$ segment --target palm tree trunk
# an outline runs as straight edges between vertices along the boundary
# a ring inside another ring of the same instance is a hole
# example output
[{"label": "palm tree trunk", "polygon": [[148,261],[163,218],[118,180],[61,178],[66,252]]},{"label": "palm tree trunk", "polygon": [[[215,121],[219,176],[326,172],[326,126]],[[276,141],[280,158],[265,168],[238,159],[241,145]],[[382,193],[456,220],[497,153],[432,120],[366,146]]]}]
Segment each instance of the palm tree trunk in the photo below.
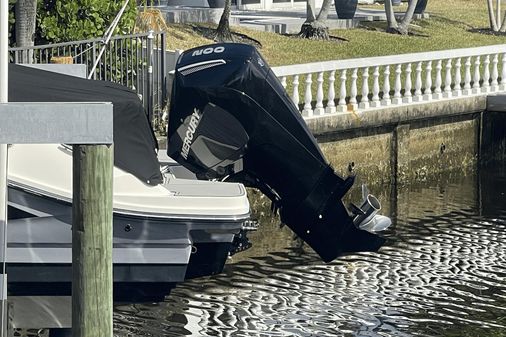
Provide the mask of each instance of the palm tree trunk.
[{"label": "palm tree trunk", "polygon": [[393,8],[392,1],[390,0],[385,0],[384,3],[387,22],[388,27],[387,28],[387,32],[397,32],[399,27],[397,22]]},{"label": "palm tree trunk", "polygon": [[496,5],[496,21],[498,25],[500,21],[501,23],[501,0],[497,0]]},{"label": "palm tree trunk", "polygon": [[[16,39],[16,45],[19,47],[27,47],[34,46],[34,41],[36,18],[37,0],[17,0],[15,7],[15,15],[16,19],[15,23]],[[21,61],[23,63],[32,63],[33,50],[29,52],[23,53]]]},{"label": "palm tree trunk", "polygon": [[324,0],[320,11],[318,15],[316,20],[319,21],[323,21],[327,20],[329,14],[330,8],[333,2],[332,0]]},{"label": "palm tree trunk", "polygon": [[324,0],[318,16],[315,15],[316,11],[315,4],[315,0],[307,0],[307,11],[306,20],[301,27],[301,31],[299,32],[298,36],[302,38],[322,40],[329,40],[329,35],[328,28],[326,22],[332,1],[333,0]]},{"label": "palm tree trunk", "polygon": [[504,33],[506,32],[506,13],[505,11],[503,18],[503,20],[501,26],[499,30],[499,32]]},{"label": "palm tree trunk", "polygon": [[312,22],[316,21],[316,11],[315,0],[307,0],[306,5],[307,14],[306,15],[306,21],[304,22]]},{"label": "palm tree trunk", "polygon": [[233,38],[232,34],[230,30],[230,22],[229,20],[231,12],[231,0],[226,0],[223,12],[216,30],[216,34],[214,40],[218,42],[233,42]]},{"label": "palm tree trunk", "polygon": [[399,26],[400,26],[399,29],[406,32],[407,35],[408,31],[409,25],[411,23],[418,0],[410,0],[409,3],[408,8]]},{"label": "palm tree trunk", "polygon": [[493,31],[497,32],[498,30],[498,25],[494,14],[493,1],[491,0],[487,0],[487,4],[489,17],[490,27]]}]

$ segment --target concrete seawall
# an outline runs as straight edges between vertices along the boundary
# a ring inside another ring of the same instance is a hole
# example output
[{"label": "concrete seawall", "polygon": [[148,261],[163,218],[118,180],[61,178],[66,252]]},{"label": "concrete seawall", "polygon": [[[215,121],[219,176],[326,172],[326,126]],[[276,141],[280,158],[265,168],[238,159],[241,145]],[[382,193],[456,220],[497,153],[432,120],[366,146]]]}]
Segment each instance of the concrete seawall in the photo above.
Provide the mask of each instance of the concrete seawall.
[{"label": "concrete seawall", "polygon": [[487,96],[472,96],[441,101],[395,107],[386,107],[361,113],[351,112],[310,118],[306,120],[327,158],[338,173],[346,176],[351,172],[356,173],[358,182],[365,182],[369,184],[402,183],[417,179],[426,179],[438,174],[457,170],[467,170],[475,168],[481,157],[487,162],[504,157],[504,149],[500,156],[500,149],[504,147],[506,112],[487,112]]}]

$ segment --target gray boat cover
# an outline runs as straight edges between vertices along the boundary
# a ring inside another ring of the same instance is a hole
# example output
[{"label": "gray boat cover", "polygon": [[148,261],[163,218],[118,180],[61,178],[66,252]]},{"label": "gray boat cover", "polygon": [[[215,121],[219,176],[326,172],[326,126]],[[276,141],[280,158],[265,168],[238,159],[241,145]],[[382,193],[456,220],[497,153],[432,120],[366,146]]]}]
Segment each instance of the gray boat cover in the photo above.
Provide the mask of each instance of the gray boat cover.
[{"label": "gray boat cover", "polygon": [[14,102],[113,102],[113,109],[114,165],[132,174],[147,184],[154,185],[161,183],[162,179],[156,153],[158,148],[156,138],[137,94],[124,86],[110,82],[104,81],[89,80],[12,64],[9,67],[9,101]]}]

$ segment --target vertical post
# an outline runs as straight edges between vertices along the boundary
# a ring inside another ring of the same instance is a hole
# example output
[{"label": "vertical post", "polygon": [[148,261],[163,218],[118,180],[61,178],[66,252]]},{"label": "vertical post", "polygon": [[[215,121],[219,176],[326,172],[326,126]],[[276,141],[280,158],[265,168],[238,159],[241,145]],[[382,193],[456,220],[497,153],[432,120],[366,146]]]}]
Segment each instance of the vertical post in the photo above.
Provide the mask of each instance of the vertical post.
[{"label": "vertical post", "polygon": [[357,101],[357,86],[358,72],[358,68],[354,68],[352,72],[351,79],[350,97],[348,106],[348,110],[354,111],[357,110],[358,106]]},{"label": "vertical post", "polygon": [[436,64],[436,70],[435,87],[433,95],[433,99],[440,99],[443,97],[441,88],[442,82],[441,72],[442,68],[442,60],[438,60]]},{"label": "vertical post", "polygon": [[412,79],[411,75],[412,71],[412,67],[411,63],[406,64],[405,75],[406,73],[405,80],[405,88],[403,102],[406,103],[411,103],[413,100],[411,91],[412,87]]},{"label": "vertical post", "polygon": [[[7,240],[7,150],[7,144],[0,144],[0,247],[1,251],[0,290],[0,337],[7,337],[7,293],[6,254]],[[8,0],[0,0],[0,104],[8,102],[8,11]]]},{"label": "vertical post", "polygon": [[312,87],[311,89],[312,81],[312,75],[313,74],[309,73],[306,76],[304,102],[305,102],[304,107],[302,112],[303,116],[307,116],[309,117],[313,116],[313,112],[311,102],[312,104]]},{"label": "vertical post", "polygon": [[346,99],[347,92],[346,88],[347,70],[342,68],[340,76],[340,97],[338,103],[337,111],[340,112],[347,112]]},{"label": "vertical post", "polygon": [[474,94],[478,94],[481,92],[480,85],[481,74],[480,73],[481,58],[480,56],[476,56],[475,60],[474,71],[473,81],[472,92]]},{"label": "vertical post", "polygon": [[382,105],[387,106],[391,104],[390,93],[390,66],[386,64],[384,71],[383,96],[382,103]]},{"label": "vertical post", "polygon": [[486,55],[483,64],[483,79],[481,91],[485,93],[491,92],[490,91],[490,55]]},{"label": "vertical post", "polygon": [[361,101],[359,105],[360,109],[366,109],[370,107],[370,103],[368,98],[369,92],[369,67],[365,67],[363,70],[362,77],[362,94]]},{"label": "vertical post", "polygon": [[498,75],[499,77],[498,70],[498,54],[494,54],[493,56],[492,63],[491,83],[491,91],[497,91],[498,89]]},{"label": "vertical post", "polygon": [[113,149],[112,145],[73,145],[73,199],[72,222],[72,323],[73,337],[112,337],[113,330],[112,321],[112,289],[113,284],[112,273],[112,187]]},{"label": "vertical post", "polygon": [[292,100],[295,106],[299,109],[299,75],[294,75],[292,85],[293,83]]},{"label": "vertical post", "polygon": [[455,66],[455,82],[453,96],[460,97],[462,94],[462,89],[461,82],[462,78],[461,77],[461,58],[457,58]]},{"label": "vertical post", "polygon": [[394,94],[392,102],[394,104],[401,104],[402,102],[402,98],[401,91],[402,87],[401,80],[402,68],[402,64],[397,64],[395,70],[395,81]]},{"label": "vertical post", "polygon": [[380,90],[379,79],[380,74],[379,71],[380,67],[375,65],[373,73],[373,94],[372,98],[371,107],[380,107],[381,103],[379,95]]},{"label": "vertical post", "polygon": [[317,76],[317,88],[316,99],[316,103],[314,111],[314,114],[319,115],[323,115],[325,111],[323,104],[323,100],[324,96],[323,91],[324,73],[323,72],[319,72]]},{"label": "vertical post", "polygon": [[416,67],[415,74],[416,72],[415,79],[415,90],[414,94],[413,101],[418,102],[422,101],[423,100],[422,91],[422,62],[418,62]]},{"label": "vertical post", "polygon": [[151,29],[147,38],[147,86],[146,86],[148,102],[147,101],[148,118],[152,126],[153,118],[153,98],[154,98],[152,90],[153,88],[152,84],[153,78],[153,45],[154,33]]},{"label": "vertical post", "polygon": [[464,74],[464,86],[463,95],[468,95],[472,94],[471,85],[471,57],[467,57],[464,66],[465,67]]},{"label": "vertical post", "polygon": [[335,101],[334,102],[335,96],[335,70],[331,70],[328,79],[329,79],[328,98],[328,100],[326,110],[327,113],[334,113],[336,112]]},{"label": "vertical post", "polygon": [[168,102],[168,98],[169,92],[168,94],[167,77],[168,73],[167,68],[166,54],[167,44],[166,38],[167,34],[166,32],[162,32],[160,35],[161,41],[161,49],[160,53],[161,57],[160,61],[161,65],[161,75],[162,97],[161,102],[162,106],[166,104]]},{"label": "vertical post", "polygon": [[432,99],[432,61],[428,61],[426,67],[426,74],[425,83],[424,94],[423,96],[424,100],[429,101]]}]

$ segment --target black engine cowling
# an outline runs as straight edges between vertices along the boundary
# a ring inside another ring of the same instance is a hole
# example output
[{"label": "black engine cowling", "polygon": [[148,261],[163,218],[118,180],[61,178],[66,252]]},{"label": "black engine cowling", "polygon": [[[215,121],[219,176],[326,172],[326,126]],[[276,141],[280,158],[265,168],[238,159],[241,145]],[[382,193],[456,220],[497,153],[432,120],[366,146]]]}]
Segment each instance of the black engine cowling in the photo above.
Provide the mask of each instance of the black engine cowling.
[{"label": "black engine cowling", "polygon": [[298,110],[270,68],[254,47],[241,44],[216,44],[188,50],[178,60],[174,79],[168,129],[168,155],[204,179],[215,179],[241,182],[248,186],[258,188],[271,199],[280,212],[281,220],[316,251],[324,261],[330,261],[343,252],[367,250],[375,250],[380,247],[384,239],[356,227],[353,222],[354,215],[343,204],[341,200],[353,183],[354,177],[340,178],[326,161],[314,137],[308,129]]}]

